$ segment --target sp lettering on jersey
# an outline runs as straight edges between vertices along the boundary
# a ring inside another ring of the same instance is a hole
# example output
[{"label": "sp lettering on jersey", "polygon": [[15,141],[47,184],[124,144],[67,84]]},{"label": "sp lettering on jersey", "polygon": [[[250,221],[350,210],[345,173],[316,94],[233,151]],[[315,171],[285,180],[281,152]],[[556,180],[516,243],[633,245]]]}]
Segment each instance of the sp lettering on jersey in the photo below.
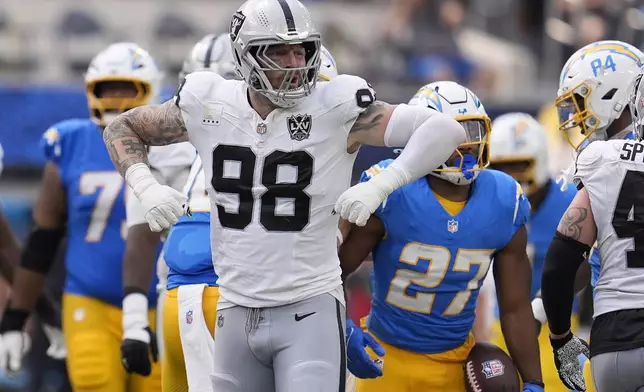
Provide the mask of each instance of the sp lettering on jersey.
[{"label": "sp lettering on jersey", "polygon": [[233,43],[236,39],[246,18],[241,11],[237,11],[233,16],[231,21],[230,30],[230,38]]},{"label": "sp lettering on jersey", "polygon": [[622,148],[622,152],[620,155],[620,159],[625,160],[632,161],[634,162],[637,158],[639,153],[640,159],[644,161],[644,144],[639,143],[635,142],[625,142]]},{"label": "sp lettering on jersey", "polygon": [[454,220],[449,220],[447,223],[447,228],[448,232],[452,233],[456,233],[458,230],[458,221]]},{"label": "sp lettering on jersey", "polygon": [[210,126],[218,126],[221,124],[221,120],[223,112],[223,107],[224,106],[210,103],[205,103],[203,106],[204,116],[203,114],[202,124]]},{"label": "sp lettering on jersey", "polygon": [[486,378],[488,379],[504,375],[504,366],[501,361],[494,359],[496,360],[487,361],[482,364],[482,371]]},{"label": "sp lettering on jersey", "polygon": [[307,114],[297,114],[287,118],[287,126],[291,139],[298,141],[302,141],[308,138],[310,134],[312,122],[312,117]]}]

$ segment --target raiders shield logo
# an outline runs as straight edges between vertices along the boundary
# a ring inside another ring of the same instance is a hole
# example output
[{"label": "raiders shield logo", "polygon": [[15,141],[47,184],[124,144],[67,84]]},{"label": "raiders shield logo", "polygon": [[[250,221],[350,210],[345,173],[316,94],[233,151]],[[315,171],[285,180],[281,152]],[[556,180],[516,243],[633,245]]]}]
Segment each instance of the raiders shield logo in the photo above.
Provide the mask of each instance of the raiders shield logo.
[{"label": "raiders shield logo", "polygon": [[230,30],[230,37],[232,42],[234,42],[235,41],[244,22],[246,18],[241,11],[237,11],[233,16],[231,21]]},{"label": "raiders shield logo", "polygon": [[287,125],[288,129],[291,139],[298,141],[302,141],[308,138],[310,134],[312,122],[312,117],[307,114],[297,114],[292,116],[288,117],[287,121]]}]

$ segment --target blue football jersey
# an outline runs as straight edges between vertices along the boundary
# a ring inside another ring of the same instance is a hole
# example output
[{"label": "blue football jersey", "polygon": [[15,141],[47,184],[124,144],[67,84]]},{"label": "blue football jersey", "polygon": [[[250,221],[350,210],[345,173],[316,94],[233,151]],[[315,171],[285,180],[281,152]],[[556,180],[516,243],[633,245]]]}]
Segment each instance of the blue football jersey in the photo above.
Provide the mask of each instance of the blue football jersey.
[{"label": "blue football jersey", "polygon": [[532,263],[533,269],[533,276],[531,288],[531,298],[533,298],[541,288],[541,279],[545,256],[556,231],[560,221],[568,207],[576,195],[576,190],[574,186],[570,186],[563,192],[553,179],[551,183],[548,193],[539,207],[531,216],[528,226],[528,254]]},{"label": "blue football jersey", "polygon": [[[124,179],[116,170],[110,158],[102,137],[101,129],[90,120],[74,119],[57,123],[45,132],[41,140],[41,144],[46,158],[57,166],[60,178],[66,193],[67,205],[67,226],[66,275],[65,292],[95,298],[120,307],[123,295],[122,268],[126,234],[124,192],[126,184]],[[148,297],[152,306],[156,303],[156,281],[151,285]]]},{"label": "blue football jersey", "polygon": [[[466,341],[474,322],[476,302],[480,288],[487,273],[494,253],[506,247],[518,229],[525,225],[530,213],[530,206],[518,183],[505,173],[484,169],[472,185],[470,197],[461,212],[453,217],[444,209],[433,193],[426,178],[422,178],[395,191],[385,200],[375,213],[386,229],[386,234],[373,251],[374,266],[372,308],[366,324],[372,333],[387,343],[406,350],[422,353],[440,353],[459,347]],[[364,172],[361,180],[365,181],[392,162],[387,159]]]},{"label": "blue football jersey", "polygon": [[216,286],[217,277],[214,271],[212,260],[210,232],[210,201],[206,192],[205,177],[201,160],[197,157],[191,168],[187,183],[184,190],[188,198],[188,204],[193,216],[183,215],[171,229],[164,248],[164,257],[169,269],[167,286],[168,290],[184,285],[193,284],[206,284],[210,286]]}]

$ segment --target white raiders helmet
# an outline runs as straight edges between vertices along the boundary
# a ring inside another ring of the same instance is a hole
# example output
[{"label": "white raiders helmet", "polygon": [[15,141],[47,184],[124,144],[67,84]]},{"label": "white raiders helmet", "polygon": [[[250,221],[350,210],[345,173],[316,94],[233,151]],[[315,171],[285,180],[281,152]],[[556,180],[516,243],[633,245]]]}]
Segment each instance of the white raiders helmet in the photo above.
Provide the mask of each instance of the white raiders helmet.
[{"label": "white raiders helmet", "polygon": [[[558,94],[555,103],[559,113],[559,128],[574,149],[578,152],[594,140],[606,140],[614,135],[608,135],[606,130],[616,119],[620,117],[630,98],[629,88],[640,71],[644,54],[632,45],[619,41],[599,41],[585,46],[573,54],[564,65],[560,76]],[[576,131],[581,133],[581,139],[576,141]]]},{"label": "white raiders helmet", "polygon": [[492,123],[492,131],[490,137],[490,167],[506,172],[519,182],[528,195],[532,194],[546,184],[550,178],[548,168],[548,148],[546,131],[542,125],[530,115],[525,113],[508,113],[496,118]]},{"label": "white raiders helmet", "polygon": [[179,74],[179,83],[181,83],[187,74],[197,71],[211,71],[216,73],[226,79],[234,79],[238,78],[235,67],[230,39],[228,34],[208,34],[197,43],[191,50],[188,56],[184,61],[181,72]]},{"label": "white raiders helmet", "polygon": [[[466,132],[466,142],[460,145],[456,152],[458,156],[454,161],[455,166],[445,163],[430,174],[444,179],[458,185],[467,185],[474,181],[480,172],[489,165],[489,137],[491,130],[491,121],[477,96],[468,89],[454,82],[448,81],[441,81],[422,86],[410,101],[409,105],[419,105],[431,108],[445,114],[450,115],[462,125]],[[478,148],[474,155],[467,151],[473,148]]]},{"label": "white raiders helmet", "polygon": [[[107,47],[93,58],[84,77],[87,98],[90,111],[90,118],[99,125],[104,127],[119,114],[136,107],[148,104],[158,103],[163,75],[148,52],[134,43],[116,43]],[[101,88],[106,84],[115,82],[131,83],[136,87],[137,95],[131,98],[100,98]]]},{"label": "white raiders helmet", "polygon": [[320,69],[318,75],[318,80],[323,81],[328,81],[334,78],[338,75],[338,72],[335,60],[329,51],[323,46],[321,46],[320,55],[321,60],[321,64]]},{"label": "white raiders helmet", "polygon": [[642,78],[644,73],[640,73],[635,79],[630,89],[631,93],[629,100],[629,108],[632,116],[633,132],[636,140],[641,141],[644,139],[644,85],[642,82]]},{"label": "white raiders helmet", "polygon": [[[237,70],[250,87],[262,94],[278,107],[287,108],[295,106],[299,100],[309,95],[315,86],[320,65],[321,36],[314,26],[308,9],[298,0],[248,0],[233,14],[230,26],[230,38],[232,42],[233,54]],[[282,44],[302,44],[305,49],[306,66],[300,68],[284,68],[270,59],[266,54],[268,47]],[[283,72],[282,83],[276,88],[272,86],[266,73],[271,71]],[[294,89],[290,88],[293,79],[300,79],[300,86]]]}]

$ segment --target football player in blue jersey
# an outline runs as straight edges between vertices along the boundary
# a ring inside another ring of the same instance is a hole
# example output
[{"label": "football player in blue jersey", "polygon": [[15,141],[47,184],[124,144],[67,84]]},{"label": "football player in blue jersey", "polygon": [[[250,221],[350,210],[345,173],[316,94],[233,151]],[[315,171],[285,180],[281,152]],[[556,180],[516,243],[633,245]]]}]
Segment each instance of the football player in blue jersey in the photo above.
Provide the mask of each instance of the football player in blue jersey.
[{"label": "football player in blue jersey", "polygon": [[[561,218],[576,194],[575,187],[566,187],[562,190],[550,175],[548,167],[547,140],[545,130],[534,118],[524,113],[508,113],[497,118],[492,124],[492,131],[490,141],[490,167],[507,173],[519,182],[526,193],[532,209],[528,226],[528,244],[527,249],[533,269],[531,291],[532,305],[535,318],[542,324],[546,319],[540,294],[543,265],[546,252]],[[570,390],[559,382],[558,372],[551,358],[548,327],[540,330],[539,339],[543,378],[550,392],[564,392]],[[496,318],[492,331],[492,342],[506,350],[500,324]],[[578,288],[582,288],[587,284],[589,276],[588,263],[578,273]],[[574,313],[572,324],[575,328],[579,324]],[[591,260],[596,265],[598,256],[595,251]]]},{"label": "football player in blue jersey", "polygon": [[[90,119],[72,119],[58,123],[45,132],[42,143],[47,160],[43,180],[43,189],[34,209],[35,228],[27,240],[19,269],[14,280],[12,300],[2,319],[0,343],[0,356],[11,371],[20,368],[22,356],[28,344],[21,331],[39,293],[60,241],[67,236],[66,269],[67,275],[63,299],[63,326],[68,354],[67,361],[71,382],[75,391],[154,391],[160,389],[160,370],[155,366],[150,377],[128,376],[122,366],[119,349],[122,332],[121,320],[123,295],[122,278],[122,263],[125,231],[124,182],[115,170],[102,141],[102,129],[118,114],[135,107],[157,101],[162,75],[151,56],[135,43],[115,43],[99,53],[91,62],[84,79],[90,112]],[[152,305],[157,301],[153,284],[148,290]],[[153,310],[147,317],[154,321]]]},{"label": "football player in blue jersey", "polygon": [[[374,260],[372,309],[366,320],[366,333],[348,321],[347,325],[349,368],[358,377],[376,377],[358,380],[357,391],[377,392],[430,390],[456,392],[466,391],[462,366],[474,344],[472,329],[479,289],[493,259],[501,310],[501,319],[508,346],[524,381],[524,391],[543,391],[535,324],[530,305],[530,263],[526,253],[527,237],[526,223],[530,213],[530,206],[519,184],[509,176],[498,171],[482,170],[488,166],[490,120],[478,98],[469,90],[453,82],[437,82],[421,87],[409,104],[423,105],[454,116],[467,131],[468,138],[445,164],[431,174],[393,192],[374,213],[364,227],[353,226],[339,251],[344,276],[354,271],[372,250]],[[381,374],[365,365],[365,344],[386,351]],[[388,159],[373,166],[362,175],[362,182],[372,177],[389,164]]]}]

